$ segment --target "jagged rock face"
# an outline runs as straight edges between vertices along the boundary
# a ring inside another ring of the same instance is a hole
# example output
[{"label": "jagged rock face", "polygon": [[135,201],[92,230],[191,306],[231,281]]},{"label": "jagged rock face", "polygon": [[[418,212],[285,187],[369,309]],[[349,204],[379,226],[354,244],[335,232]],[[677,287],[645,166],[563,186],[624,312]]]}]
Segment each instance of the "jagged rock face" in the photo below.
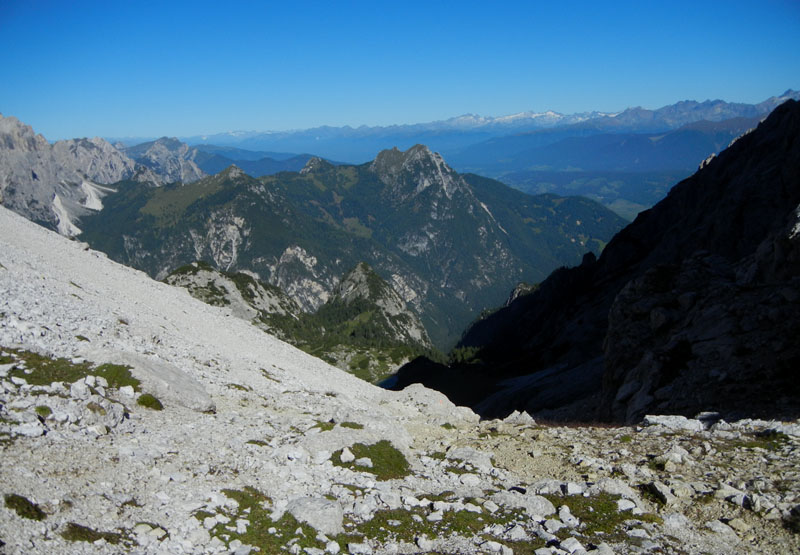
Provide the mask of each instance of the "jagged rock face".
[{"label": "jagged rock face", "polygon": [[582,199],[524,195],[497,182],[475,176],[460,176],[422,145],[405,151],[383,151],[373,163],[360,166],[336,166],[319,159],[310,160],[302,172],[281,174],[254,179],[234,167],[189,185],[131,189],[110,199],[104,212],[83,222],[86,240],[117,259],[163,279],[173,268],[204,259],[223,271],[249,270],[266,282],[279,287],[309,312],[319,309],[331,296],[344,273],[363,260],[388,281],[421,318],[437,347],[448,349],[463,327],[483,308],[500,304],[517,282],[542,280],[547,270],[580,258],[587,249],[598,249],[622,224],[622,220],[593,202]]},{"label": "jagged rock face", "polygon": [[397,292],[365,263],[360,263],[344,277],[334,290],[331,302],[337,302],[349,304],[359,300],[367,301],[377,307],[379,316],[382,320],[382,326],[389,330],[389,335],[391,339],[399,343],[418,344],[425,348],[431,348],[432,344],[424,327],[417,316],[409,309],[404,301]]},{"label": "jagged rock face", "polygon": [[[484,347],[480,358],[512,375],[529,373],[531,368],[565,372],[604,358],[603,395],[598,400],[601,417],[632,420],[648,411],[665,410],[689,413],[715,407],[730,412],[781,414],[787,406],[774,394],[797,391],[792,382],[798,354],[792,343],[797,331],[797,280],[800,275],[796,242],[797,208],[800,203],[800,103],[791,100],[780,107],[754,131],[744,136],[688,179],[675,186],[666,199],[644,213],[611,241],[597,261],[587,260],[579,267],[554,273],[536,292],[521,298],[473,328],[462,343]],[[570,388],[582,387],[575,395],[585,397],[600,388],[600,373],[587,371],[570,379]],[[797,410],[795,393],[788,410]],[[522,405],[532,412],[543,407]],[[504,411],[525,400],[516,399]]]},{"label": "jagged rock face", "polygon": [[160,179],[164,183],[172,183],[176,182],[189,183],[205,177],[206,173],[200,169],[195,161],[200,152],[175,138],[162,137],[158,140],[142,144],[126,149],[126,153],[144,166],[152,170]]},{"label": "jagged rock face", "polygon": [[81,231],[76,225],[77,219],[82,215],[102,209],[102,198],[112,190],[101,185],[135,177],[136,170],[135,163],[106,141],[100,138],[59,141],[50,145],[43,136],[34,134],[31,127],[23,124],[13,117],[0,116],[0,203],[30,219],[68,236],[76,235]]},{"label": "jagged rock face", "polygon": [[376,173],[382,181],[390,187],[388,195],[395,200],[405,201],[418,195],[432,186],[437,193],[443,193],[448,198],[459,192],[464,193],[468,192],[469,188],[464,180],[445,163],[440,154],[431,152],[425,145],[416,145],[404,152],[400,151],[396,148],[382,151],[371,164],[370,169]]},{"label": "jagged rock face", "polygon": [[171,285],[185,288],[195,297],[211,305],[229,307],[234,316],[252,322],[273,335],[286,340],[286,335],[281,327],[272,324],[268,316],[272,315],[285,316],[296,319],[301,312],[300,306],[279,289],[261,282],[253,277],[243,273],[231,274],[224,273],[204,263],[196,262],[178,269],[163,280]]},{"label": "jagged rock face", "polygon": [[186,288],[191,295],[211,305],[228,307],[234,315],[345,370],[350,371],[369,381],[381,381],[410,359],[431,350],[432,344],[419,319],[406,305],[397,293],[367,265],[362,263],[345,275],[334,289],[332,297],[315,313],[304,313],[298,303],[277,287],[262,282],[250,274],[223,272],[203,262],[194,262],[171,273],[164,281],[175,286]]}]

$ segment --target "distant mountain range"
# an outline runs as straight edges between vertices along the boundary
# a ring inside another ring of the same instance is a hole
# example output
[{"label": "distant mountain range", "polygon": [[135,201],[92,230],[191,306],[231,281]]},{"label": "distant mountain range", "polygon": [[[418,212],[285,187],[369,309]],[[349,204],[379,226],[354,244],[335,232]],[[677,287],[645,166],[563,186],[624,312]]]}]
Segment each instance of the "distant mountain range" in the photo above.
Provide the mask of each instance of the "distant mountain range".
[{"label": "distant mountain range", "polygon": [[[732,140],[754,126],[777,106],[788,99],[800,99],[800,92],[788,90],[757,104],[729,103],[721,100],[683,101],[654,110],[637,107],[614,113],[591,112],[567,115],[550,112],[537,113],[529,112],[494,118],[469,115],[423,124],[376,127],[326,127],[290,132],[239,132],[183,139],[199,148],[207,144],[271,151],[309,152],[332,159],[359,162],[370,159],[378,150],[394,147],[407,148],[420,142],[443,154],[455,169],[495,178],[526,192],[589,196],[630,220],[640,211],[660,200],[674,183],[691,174],[703,160],[725,148]],[[239,166],[255,176],[264,169]],[[271,172],[277,166],[264,166]]]},{"label": "distant mountain range", "polygon": [[361,163],[371,159],[375,152],[392,147],[406,149],[416,144],[426,144],[433,150],[442,153],[459,171],[472,171],[462,166],[458,154],[460,150],[495,138],[554,128],[569,128],[571,133],[595,134],[613,132],[640,132],[655,133],[676,129],[684,125],[702,120],[717,122],[734,118],[760,118],[789,98],[800,99],[800,91],[788,91],[757,104],[729,103],[721,100],[683,101],[654,110],[635,107],[618,113],[590,112],[566,115],[555,112],[526,112],[502,117],[484,117],[469,114],[441,121],[406,125],[348,127],[321,127],[303,130],[278,132],[239,131],[200,136],[182,137],[183,141],[191,145],[218,145],[258,151],[309,152],[319,156],[351,163]]}]

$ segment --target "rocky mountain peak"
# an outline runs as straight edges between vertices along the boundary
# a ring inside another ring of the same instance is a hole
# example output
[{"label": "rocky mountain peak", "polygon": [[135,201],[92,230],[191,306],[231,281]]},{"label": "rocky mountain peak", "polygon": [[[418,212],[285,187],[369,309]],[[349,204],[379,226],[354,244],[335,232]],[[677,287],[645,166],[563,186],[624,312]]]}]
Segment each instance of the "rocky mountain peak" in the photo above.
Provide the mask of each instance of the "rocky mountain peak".
[{"label": "rocky mountain peak", "polygon": [[57,141],[52,145],[41,135],[35,134],[32,128],[13,117],[0,117],[0,199],[5,206],[32,220],[57,230],[64,235],[73,235],[81,232],[75,224],[79,216],[102,208],[101,200],[110,190],[99,185],[112,183],[135,176],[136,163],[102,138]]},{"label": "rocky mountain peak", "polygon": [[308,161],[302,169],[301,168],[300,174],[305,175],[311,173],[330,170],[336,167],[326,160],[316,156],[312,156]]},{"label": "rocky mountain peak", "polygon": [[11,150],[17,150],[25,152],[29,152],[46,147],[48,143],[44,137],[39,134],[35,134],[31,126],[26,125],[13,116],[5,117],[0,113],[0,147]]},{"label": "rocky mountain peak", "polygon": [[154,171],[164,183],[175,182],[181,182],[186,183],[195,181],[207,175],[195,162],[198,153],[197,149],[191,147],[175,138],[162,137],[154,141],[144,143],[128,148],[125,152],[141,164]]},{"label": "rocky mountain peak", "polygon": [[465,190],[469,188],[462,178],[447,164],[439,153],[432,152],[426,145],[417,144],[405,151],[400,151],[396,146],[392,149],[381,151],[372,163],[370,167],[384,183],[391,186],[402,196],[415,196],[433,185],[436,190],[441,190],[448,198],[452,198],[453,194],[460,190]]},{"label": "rocky mountain peak", "polygon": [[245,176],[249,177],[243,170],[236,165],[232,164],[217,175],[219,177],[225,179],[236,179]]},{"label": "rocky mountain peak", "polygon": [[334,295],[343,301],[348,303],[357,298],[361,298],[367,300],[375,302],[386,297],[391,297],[393,293],[402,304],[402,301],[385,281],[365,262],[360,262],[358,265],[345,275],[337,286],[334,291]]}]

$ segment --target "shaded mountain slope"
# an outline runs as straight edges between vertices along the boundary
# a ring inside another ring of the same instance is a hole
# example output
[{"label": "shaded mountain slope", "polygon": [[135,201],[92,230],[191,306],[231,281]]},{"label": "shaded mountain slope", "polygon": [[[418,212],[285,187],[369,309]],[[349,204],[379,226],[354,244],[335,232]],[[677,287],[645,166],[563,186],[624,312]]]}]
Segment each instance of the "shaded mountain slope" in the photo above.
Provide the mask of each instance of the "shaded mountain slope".
[{"label": "shaded mountain slope", "polygon": [[[569,417],[634,419],[647,410],[691,412],[708,409],[764,413],[798,410],[796,401],[777,402],[775,392],[796,392],[797,349],[789,339],[798,329],[797,207],[800,202],[800,103],[791,100],[780,107],[754,131],[747,134],[689,178],[675,186],[666,198],[616,235],[597,260],[588,255],[579,267],[558,269],[535,291],[470,327],[459,345],[471,351],[480,363],[461,371],[478,375],[495,383],[504,378],[517,377],[502,384],[494,397],[482,396],[481,410],[488,414],[503,413],[519,407],[532,411],[560,407],[603,390],[601,396],[576,411],[561,414]],[[756,322],[772,320],[772,327],[745,323],[748,310]],[[758,336],[736,334],[746,328],[765,332]],[[715,366],[724,376],[718,384],[712,378]],[[770,341],[779,351],[769,353]],[[728,328],[714,329],[723,320]]]}]

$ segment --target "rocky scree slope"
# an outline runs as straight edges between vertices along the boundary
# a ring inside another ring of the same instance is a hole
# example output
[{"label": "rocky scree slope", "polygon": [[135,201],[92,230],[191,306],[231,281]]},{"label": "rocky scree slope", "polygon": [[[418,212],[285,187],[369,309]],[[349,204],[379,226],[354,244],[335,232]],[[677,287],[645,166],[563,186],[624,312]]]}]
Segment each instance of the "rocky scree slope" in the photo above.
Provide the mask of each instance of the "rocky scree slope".
[{"label": "rocky scree slope", "polygon": [[368,385],[261,332],[223,308],[207,306],[180,289],[157,282],[0,208],[0,493],[0,548],[9,553],[360,553],[636,553],[640,552],[783,553],[798,550],[798,425],[759,421],[725,422],[710,414],[697,421],[676,417],[648,417],[640,427],[583,429],[540,426],[524,415],[480,423],[471,411],[453,406],[442,395],[416,385],[398,394]]},{"label": "rocky scree slope", "polygon": [[462,176],[448,167],[440,156],[421,145],[404,152],[395,149],[380,153],[372,163],[359,166],[337,166],[313,157],[301,172],[290,172],[254,179],[235,167],[191,184],[154,188],[127,184],[106,201],[106,210],[82,221],[84,239],[116,260],[144,270],[160,279],[182,265],[204,259],[222,271],[250,271],[263,281],[279,287],[309,312],[318,309],[331,295],[341,276],[360,262],[366,262],[387,281],[420,316],[435,346],[448,349],[466,324],[485,307],[499,304],[518,281],[540,281],[553,267],[579,260],[586,250],[599,250],[624,221],[592,201],[548,195],[529,197],[494,181],[474,176]]},{"label": "rocky scree slope", "polygon": [[[484,402],[480,410],[498,414],[516,407],[534,411],[565,406],[603,387],[601,397],[564,414],[575,418],[592,406],[599,406],[599,417],[634,421],[648,411],[693,413],[710,407],[728,416],[761,415],[796,416],[798,409],[796,372],[799,352],[794,340],[800,327],[798,276],[798,207],[800,203],[800,102],[788,101],[755,129],[706,164],[696,174],[675,186],[667,197],[615,236],[598,260],[588,255],[579,267],[555,271],[534,293],[524,296],[471,328],[462,341],[498,378],[528,374],[505,382],[501,392]],[[561,388],[564,379],[573,387]],[[531,369],[547,371],[530,375]]]},{"label": "rocky scree slope", "polygon": [[246,273],[222,272],[203,262],[196,262],[180,268],[165,278],[166,283],[186,288],[195,297],[211,305],[230,307],[232,313],[269,333],[368,381],[377,383],[393,373],[402,365],[417,356],[432,355],[433,347],[419,319],[396,292],[365,263],[361,263],[343,277],[326,303],[315,312],[305,313],[291,298],[278,288],[260,281]]}]

